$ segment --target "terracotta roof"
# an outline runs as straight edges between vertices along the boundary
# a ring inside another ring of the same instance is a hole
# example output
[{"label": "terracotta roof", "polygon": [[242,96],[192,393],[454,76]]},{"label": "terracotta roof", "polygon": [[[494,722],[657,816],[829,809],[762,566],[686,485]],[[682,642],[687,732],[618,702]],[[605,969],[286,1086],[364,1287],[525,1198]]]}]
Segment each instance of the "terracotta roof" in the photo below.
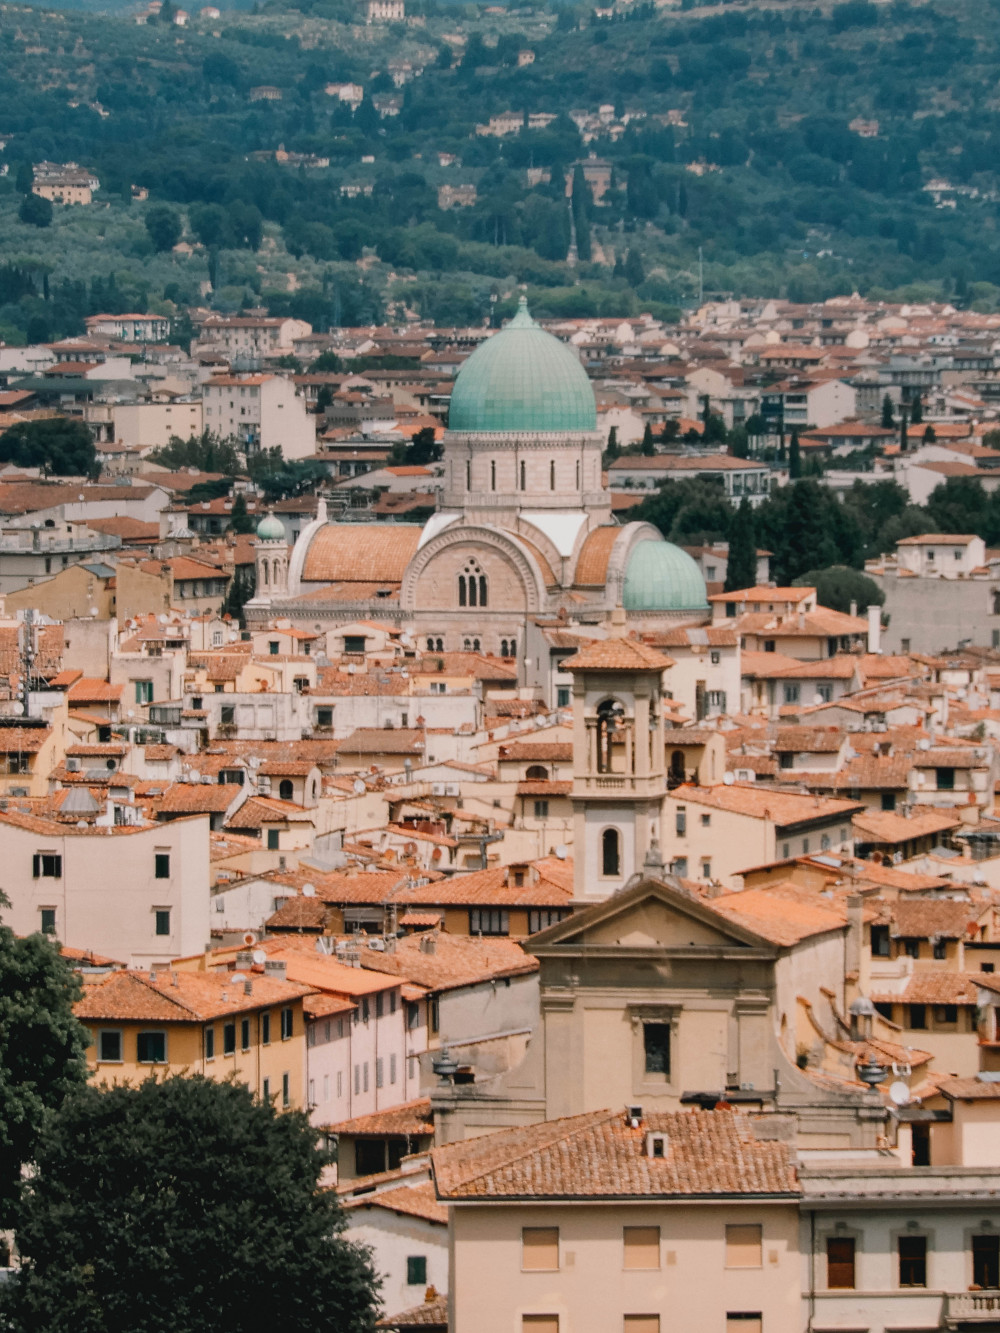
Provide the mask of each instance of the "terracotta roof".
[{"label": "terracotta roof", "polygon": [[923,534],[899,540],[896,545],[918,546],[929,545],[927,546],[962,544],[966,544],[976,539],[976,534]]},{"label": "terracotta roof", "polygon": [[352,1013],[356,1010],[357,1005],[345,998],[331,994],[315,993],[307,996],[304,1001],[304,1012],[309,1020],[314,1020]]},{"label": "terracotta roof", "polygon": [[951,1100],[989,1100],[1000,1099],[1000,1083],[982,1080],[974,1077],[948,1079],[938,1084],[939,1091]]},{"label": "terracotta roof", "polygon": [[326,923],[328,906],[322,899],[301,894],[293,894],[264,922],[268,931],[298,930],[322,933]]},{"label": "terracotta roof", "polygon": [[894,812],[869,811],[854,816],[853,822],[855,834],[859,841],[896,844],[927,836],[932,836],[960,826],[962,820],[954,814],[941,810],[914,806],[910,815]]},{"label": "terracotta roof", "polygon": [[620,638],[612,638],[603,640],[596,640],[582,648],[561,664],[563,670],[619,670],[662,671],[673,665],[672,660],[647,644],[632,639]]},{"label": "terracotta roof", "polygon": [[[511,1129],[434,1149],[430,1160],[439,1198],[453,1200],[711,1197],[736,1195],[796,1197],[798,1190],[788,1144],[755,1141],[749,1119],[729,1111],[649,1112],[640,1127],[632,1130],[621,1111],[602,1110],[521,1128]],[[668,1136],[666,1156],[658,1159],[645,1155],[646,1131],[661,1131]]]},{"label": "terracotta roof", "polygon": [[762,789],[754,784],[735,784],[728,786],[724,784],[710,787],[678,786],[672,793],[674,800],[704,805],[754,818],[770,819],[779,827],[825,819],[846,818],[863,808],[856,802],[821,797],[813,795]]},{"label": "terracotta roof", "polygon": [[508,906],[567,906],[571,897],[571,885],[553,880],[540,872],[536,878],[529,872],[523,874],[523,885],[516,884],[516,871],[507,865],[461,873],[430,884],[399,888],[392,897],[398,904],[439,906],[446,904]]},{"label": "terracotta roof", "polygon": [[517,942],[504,937],[494,938],[450,935],[442,931],[434,933],[435,951],[427,954],[422,946],[429,933],[424,932],[399,940],[394,953],[386,953],[367,947],[362,948],[362,968],[374,969],[411,981],[431,991],[439,992],[510,976],[529,974],[538,970],[538,960],[525,953]]},{"label": "terracotta roof", "polygon": [[615,542],[622,533],[622,528],[617,525],[608,525],[596,528],[588,534],[580,550],[574,577],[574,583],[579,586],[603,587],[606,583],[608,562]]},{"label": "terracotta roof", "polygon": [[356,730],[339,742],[340,755],[364,755],[373,756],[398,754],[411,755],[420,755],[424,748],[425,732],[417,729],[363,727]]},{"label": "terracotta roof", "polygon": [[374,523],[370,524],[328,524],[318,531],[310,543],[304,562],[302,577],[305,582],[372,582],[401,583],[406,567],[416,553],[423,527],[416,524]]},{"label": "terracotta roof", "polygon": [[71,686],[68,692],[68,702],[72,704],[120,702],[124,691],[124,685],[113,685],[103,680],[84,677]]},{"label": "terracotta roof", "polygon": [[351,966],[329,955],[319,953],[312,949],[296,949],[284,940],[266,941],[264,946],[269,958],[286,962],[288,978],[312,990],[324,991],[347,997],[360,996],[393,990],[398,986],[398,978],[381,975],[366,966],[361,968]]},{"label": "terracotta roof", "polygon": [[[378,1193],[343,1201],[341,1206],[346,1209],[365,1209],[380,1207],[404,1215],[417,1217],[446,1226],[448,1219],[448,1207],[437,1200],[433,1185],[429,1182],[379,1191]],[[432,1127],[423,1132],[432,1132]]]},{"label": "terracotta roof", "polygon": [[260,829],[264,824],[287,822],[315,822],[313,813],[296,804],[271,797],[251,796],[239,807],[226,823],[226,828],[236,831],[243,829]]},{"label": "terracotta roof", "polygon": [[761,585],[712,595],[708,598],[709,602],[744,602],[765,604],[780,603],[796,603],[815,596],[816,588],[806,586],[774,586]]},{"label": "terracotta roof", "polygon": [[388,1109],[336,1123],[323,1126],[325,1132],[358,1136],[386,1135],[423,1136],[434,1134],[434,1126],[430,1098],[423,1098],[404,1103]]},{"label": "terracotta roof", "polygon": [[921,899],[897,900],[891,907],[891,934],[896,938],[929,938],[933,936],[958,939],[968,938],[970,932],[969,928],[982,914],[982,906],[961,901]]},{"label": "terracotta roof", "polygon": [[940,1005],[946,1004],[975,1005],[977,1001],[977,985],[979,974],[956,973],[943,971],[912,973],[902,991],[873,991],[869,998],[876,1003],[910,1003]]},{"label": "terracotta roof", "polygon": [[388,1330],[395,1330],[399,1333],[406,1333],[411,1329],[435,1329],[446,1330],[448,1326],[448,1312],[449,1304],[447,1295],[436,1295],[430,1300],[425,1300],[423,1304],[391,1316],[385,1316],[377,1321],[376,1327]]},{"label": "terracotta roof", "polygon": [[251,977],[251,994],[246,994],[244,982],[234,982],[228,975],[209,972],[157,972],[155,981],[146,972],[116,971],[97,981],[73,1007],[77,1017],[83,1021],[113,1021],[198,1022],[293,1001],[308,994],[308,987],[259,975]]},{"label": "terracotta roof", "polygon": [[540,742],[515,741],[500,745],[497,759],[506,761],[541,762],[571,762],[573,755],[572,741]]},{"label": "terracotta roof", "polygon": [[837,753],[844,742],[846,733],[837,728],[815,728],[791,726],[780,726],[772,742],[772,749],[776,752]]},{"label": "terracotta roof", "polygon": [[11,726],[13,727],[0,727],[0,753],[38,753],[52,734],[50,726],[36,727]]},{"label": "terracotta roof", "polygon": [[569,780],[562,781],[556,780],[526,780],[518,783],[516,790],[516,795],[522,797],[562,797],[569,796],[572,790],[573,783]]},{"label": "terracotta roof", "polygon": [[243,789],[239,784],[197,783],[173,783],[163,791],[161,796],[153,799],[152,806],[157,814],[176,813],[221,813],[226,811],[233,800]]},{"label": "terracotta roof", "polygon": [[846,926],[846,907],[837,899],[822,899],[813,891],[788,881],[753,889],[748,889],[705,900],[710,909],[760,935],[772,943],[784,947],[789,947],[811,936],[842,929]]}]

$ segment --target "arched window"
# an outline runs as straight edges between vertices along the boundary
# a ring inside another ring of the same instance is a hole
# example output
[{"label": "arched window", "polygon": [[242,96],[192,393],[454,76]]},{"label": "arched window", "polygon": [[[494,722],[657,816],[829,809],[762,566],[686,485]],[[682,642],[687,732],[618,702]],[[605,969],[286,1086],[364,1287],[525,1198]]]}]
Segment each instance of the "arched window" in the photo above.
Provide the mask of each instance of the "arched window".
[{"label": "arched window", "polygon": [[281,563],[277,558],[273,563],[273,582],[276,584],[280,582],[281,578]]},{"label": "arched window", "polygon": [[526,490],[526,463],[522,460],[520,463],[520,488],[522,491]]},{"label": "arched window", "polygon": [[496,492],[496,461],[492,459],[490,464],[491,482],[491,490]]},{"label": "arched window", "polygon": [[435,640],[432,638],[427,638],[427,651],[434,651],[435,645]]},{"label": "arched window", "polygon": [[263,576],[263,582],[266,587],[269,583],[269,569],[267,561],[263,560],[261,566]]},{"label": "arched window", "polygon": [[547,768],[543,765],[539,765],[535,764],[528,767],[525,774],[526,780],[530,780],[547,781],[549,776]]},{"label": "arched window", "polygon": [[550,460],[550,490],[554,491],[556,488],[556,465],[554,460]]},{"label": "arched window", "polygon": [[620,835],[618,830],[614,828],[607,828],[601,834],[602,874],[608,877],[619,877],[621,872],[620,867],[621,860],[620,849]]},{"label": "arched window", "polygon": [[508,641],[504,638],[501,642],[500,648],[501,656],[505,658],[508,656]]},{"label": "arched window", "polygon": [[473,641],[473,651],[478,652],[480,651],[480,640],[476,637]]},{"label": "arched window", "polygon": [[472,641],[468,638],[463,639],[463,650],[467,652],[472,650]]},{"label": "arched window", "polygon": [[469,606],[486,606],[488,601],[488,586],[487,579],[475,559],[470,559],[458,577],[458,603],[460,607]]},{"label": "arched window", "polygon": [[624,711],[621,704],[613,700],[604,700],[597,709],[597,771],[601,773],[612,773],[612,749],[613,737]]},{"label": "arched window", "polygon": [[439,652],[443,651],[443,639],[439,637],[436,641],[436,650]]},{"label": "arched window", "polygon": [[517,658],[517,644],[516,640],[512,639],[509,642],[509,657],[513,658]]},{"label": "arched window", "polygon": [[279,798],[286,801],[291,801],[293,797],[294,791],[292,780],[286,778],[281,780],[279,787]]}]

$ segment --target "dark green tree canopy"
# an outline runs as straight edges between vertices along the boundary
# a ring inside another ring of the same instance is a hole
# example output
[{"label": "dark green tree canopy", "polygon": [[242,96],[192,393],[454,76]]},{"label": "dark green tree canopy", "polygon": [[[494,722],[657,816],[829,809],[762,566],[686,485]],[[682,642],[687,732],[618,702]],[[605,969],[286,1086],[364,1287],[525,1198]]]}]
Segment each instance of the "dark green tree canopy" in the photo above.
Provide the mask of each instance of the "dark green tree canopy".
[{"label": "dark green tree canopy", "polygon": [[179,214],[176,210],[166,205],[153,205],[147,212],[144,220],[147,231],[155,249],[159,251],[170,251],[178,242],[182,234],[182,226]]},{"label": "dark green tree canopy", "polygon": [[0,462],[26,467],[39,467],[46,475],[71,476],[85,476],[91,473],[95,464],[96,451],[90,430],[82,421],[59,417],[53,417],[18,423],[8,428],[0,437]]},{"label": "dark green tree canopy", "polygon": [[821,605],[846,614],[855,603],[859,614],[863,614],[870,605],[882,606],[886,597],[874,581],[859,571],[842,565],[835,565],[824,569],[808,571],[794,581],[796,586],[815,586],[817,595],[817,601]]},{"label": "dark green tree canopy", "polygon": [[753,512],[748,500],[744,495],[732,520],[730,527],[728,560],[724,591],[731,591],[757,586],[757,560],[756,529]]},{"label": "dark green tree canopy", "polygon": [[294,1329],[302,1333],[368,1333],[373,1329],[378,1285],[366,1251],[340,1237],[343,1223],[334,1191],[316,1189],[326,1158],[304,1114],[279,1114],[238,1083],[220,1083],[198,1076],[103,1089],[87,1086],[68,1099],[42,1130],[36,1156],[36,1173],[25,1193],[17,1240],[26,1265],[0,1295],[0,1316],[10,1333],[178,1333],[219,1333],[219,1329]]}]

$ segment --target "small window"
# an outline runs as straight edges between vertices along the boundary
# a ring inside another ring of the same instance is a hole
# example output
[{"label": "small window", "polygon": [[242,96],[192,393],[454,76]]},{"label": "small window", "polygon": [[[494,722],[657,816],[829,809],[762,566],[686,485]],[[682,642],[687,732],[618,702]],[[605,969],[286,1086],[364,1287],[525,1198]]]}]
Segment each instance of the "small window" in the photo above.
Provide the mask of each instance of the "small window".
[{"label": "small window", "polygon": [[981,1234],[972,1236],[972,1283],[981,1288],[994,1291],[1000,1287],[1000,1234]]},{"label": "small window", "polygon": [[534,817],[537,819],[547,819],[549,816],[549,803],[547,799],[534,800]]},{"label": "small window", "polygon": [[509,934],[509,913],[506,909],[483,908],[479,909],[471,909],[469,913],[469,926],[470,934],[475,935],[505,936]]},{"label": "small window", "polygon": [[262,1098],[265,1103],[270,1101],[270,1078],[264,1078],[262,1082]]},{"label": "small window", "polygon": [[936,1024],[953,1025],[957,1024],[958,1018],[958,1006],[953,1004],[947,1004],[943,1005],[935,1006],[934,1015]]},{"label": "small window", "polygon": [[268,850],[280,850],[280,830],[276,829],[267,829],[267,846]]},{"label": "small window", "polygon": [[644,1058],[644,1067],[647,1074],[670,1076],[670,1024],[650,1022],[643,1025]]},{"label": "small window", "polygon": [[831,1289],[854,1289],[856,1284],[855,1277],[855,1239],[847,1237],[829,1237],[826,1242],[827,1264],[827,1287]]},{"label": "small window", "polygon": [[908,939],[903,942],[903,950],[906,956],[910,957],[916,960],[920,958],[920,941],[917,939]]},{"label": "small window", "polygon": [[170,854],[167,852],[156,852],[154,860],[155,862],[154,873],[156,879],[170,879]]},{"label": "small window", "polygon": [[293,1034],[293,1011],[291,1007],[284,1007],[281,1011],[281,1038],[283,1041],[291,1038]]},{"label": "small window", "polygon": [[333,708],[318,708],[316,714],[316,726],[323,728],[328,728],[333,726]]},{"label": "small window", "polygon": [[251,1025],[249,1018],[245,1018],[241,1020],[241,1050],[245,1052],[250,1049]]},{"label": "small window", "polygon": [[647,1269],[658,1269],[660,1265],[660,1230],[659,1226],[645,1227],[635,1227],[625,1226],[623,1230],[624,1254],[624,1266],[625,1270]]},{"label": "small window", "polygon": [[344,652],[347,654],[364,654],[365,650],[365,636],[361,635],[346,635],[344,639]]},{"label": "small window", "polygon": [[947,948],[946,941],[942,939],[938,939],[933,942],[932,954],[934,959],[939,960],[944,960],[947,956]]},{"label": "small window", "polygon": [[871,925],[870,930],[870,945],[872,957],[883,957],[888,958],[890,954],[890,937],[888,925]]},{"label": "small window", "polygon": [[135,702],[140,705],[147,705],[153,702],[153,682],[150,680],[137,680],[135,683]]},{"label": "small window", "polygon": [[223,1028],[223,1054],[227,1056],[235,1054],[236,1046],[236,1027],[235,1022],[227,1022]]},{"label": "small window", "polygon": [[98,1031],[98,1062],[105,1063],[121,1063],[123,1058],[123,1040],[122,1031],[117,1029]]},{"label": "small window", "polygon": [[53,936],[56,934],[56,908],[40,908],[40,930],[42,934]]},{"label": "small window", "polygon": [[407,1271],[407,1285],[416,1286],[426,1286],[427,1280],[427,1261],[426,1256],[408,1256],[406,1261]]},{"label": "small window", "polygon": [[555,1314],[523,1314],[521,1322],[522,1333],[559,1333],[560,1327],[559,1316]]},{"label": "small window", "polygon": [[220,725],[233,725],[235,721],[235,705],[222,705],[220,708]]},{"label": "small window", "polygon": [[955,784],[955,770],[951,767],[941,767],[936,769],[936,783],[938,790],[954,790]]},{"label": "small window", "polygon": [[910,1025],[911,1030],[927,1030],[927,1022],[926,1005],[922,1004],[909,1004]]},{"label": "small window", "polygon": [[57,853],[36,853],[33,857],[33,878],[62,878],[62,857]]},{"label": "small window", "polygon": [[686,807],[677,807],[675,814],[675,831],[677,836],[682,837],[686,835]]},{"label": "small window", "polygon": [[158,936],[169,936],[171,932],[171,914],[169,909],[156,909],[154,913],[155,925],[155,934]]},{"label": "small window", "polygon": [[214,1060],[215,1054],[215,1031],[214,1027],[210,1026],[204,1029],[203,1037],[204,1039],[204,1058],[208,1061]]},{"label": "small window", "polygon": [[881,810],[889,812],[896,810],[896,792],[882,792],[880,800]]},{"label": "small window", "polygon": [[285,1109],[289,1108],[291,1100],[290,1097],[290,1076],[288,1072],[282,1074],[282,1105]]},{"label": "small window", "polygon": [[927,1284],[927,1242],[924,1236],[905,1235],[899,1237],[898,1245],[899,1265],[899,1286],[904,1287],[926,1288]]},{"label": "small window", "polygon": [[556,707],[563,708],[570,706],[571,694],[569,687],[557,687]]},{"label": "small window", "polygon": [[260,1023],[261,1027],[261,1041],[263,1045],[270,1045],[270,1036],[271,1014],[266,1012],[261,1015]]},{"label": "small window", "polygon": [[602,873],[605,877],[618,878],[621,873],[621,847],[620,835],[617,829],[609,828],[603,831],[601,836],[602,858]]},{"label": "small window", "polygon": [[166,1063],[166,1033],[162,1031],[148,1031],[138,1033],[137,1038],[137,1063],[160,1064]]},{"label": "small window", "polygon": [[710,652],[710,660],[712,665],[719,665],[721,661],[721,653],[716,650]]},{"label": "small window", "polygon": [[522,1231],[522,1270],[527,1271],[555,1271],[559,1269],[559,1227],[524,1227]]},{"label": "small window", "polygon": [[711,827],[711,817],[710,813],[701,813],[700,819],[702,827]]},{"label": "small window", "polygon": [[762,1268],[762,1229],[761,1225],[749,1225],[729,1225],[725,1226],[726,1268]]},{"label": "small window", "polygon": [[625,1314],[623,1321],[623,1333],[660,1333],[660,1316],[656,1314]]}]

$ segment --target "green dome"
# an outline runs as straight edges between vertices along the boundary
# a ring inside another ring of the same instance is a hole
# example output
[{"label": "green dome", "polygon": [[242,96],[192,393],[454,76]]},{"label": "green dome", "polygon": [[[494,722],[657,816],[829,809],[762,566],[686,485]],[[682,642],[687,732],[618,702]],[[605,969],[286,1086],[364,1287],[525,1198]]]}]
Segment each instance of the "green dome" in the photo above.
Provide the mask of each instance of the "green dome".
[{"label": "green dome", "polygon": [[283,524],[273,513],[268,513],[260,522],[256,529],[256,537],[262,541],[284,541],[286,536]]},{"label": "green dome", "polygon": [[517,314],[505,327],[481,344],[461,367],[452,392],[449,414],[449,430],[464,432],[592,432],[596,430],[596,409],[593,391],[584,369],[574,352],[538,326],[528,312],[526,299],[522,296]]},{"label": "green dome", "polygon": [[704,611],[708,609],[705,581],[695,561],[679,547],[668,542],[649,539],[640,542],[628,557],[623,594],[624,609],[634,611]]}]

